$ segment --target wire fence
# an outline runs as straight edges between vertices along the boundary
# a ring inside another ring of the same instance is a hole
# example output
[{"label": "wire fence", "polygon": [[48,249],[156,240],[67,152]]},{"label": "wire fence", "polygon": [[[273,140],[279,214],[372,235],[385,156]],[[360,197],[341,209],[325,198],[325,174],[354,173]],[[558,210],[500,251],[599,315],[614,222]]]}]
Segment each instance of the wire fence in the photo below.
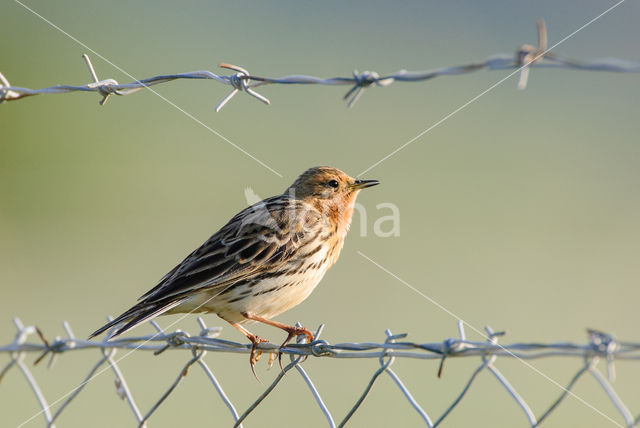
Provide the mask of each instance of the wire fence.
[{"label": "wire fence", "polygon": [[[14,321],[17,331],[13,342],[0,348],[0,354],[8,354],[9,361],[0,372],[0,382],[9,370],[17,368],[30,386],[41,409],[32,419],[41,414],[47,427],[54,427],[57,419],[92,379],[102,371],[111,369],[115,377],[117,395],[128,403],[139,427],[146,427],[150,418],[176,388],[189,372],[190,366],[199,365],[231,413],[234,427],[239,427],[284,378],[285,373],[295,369],[305,382],[330,427],[343,427],[358,410],[375,385],[377,379],[384,373],[390,377],[427,427],[438,427],[461,402],[481,372],[488,371],[509,394],[521,410],[530,426],[537,427],[569,396],[582,400],[571,392],[578,380],[585,376],[592,376],[618,412],[620,421],[610,419],[616,426],[637,427],[640,416],[634,417],[612,385],[616,378],[614,360],[629,360],[640,361],[640,344],[615,340],[612,336],[593,330],[588,331],[589,342],[583,344],[565,343],[516,343],[501,345],[497,340],[505,332],[496,332],[486,326],[487,340],[483,342],[466,340],[463,321],[458,322],[459,338],[450,338],[438,343],[417,343],[404,341],[406,334],[393,334],[387,329],[384,343],[351,343],[331,344],[320,338],[323,326],[317,329],[314,342],[291,344],[281,350],[290,360],[266,389],[244,412],[239,413],[204,358],[208,352],[238,353],[245,354],[250,353],[251,345],[218,339],[221,327],[208,328],[202,319],[198,318],[200,331],[197,336],[178,330],[171,333],[164,332],[154,321],[150,322],[158,333],[151,335],[103,341],[82,340],[75,337],[68,323],[64,322],[66,337],[57,337],[50,343],[36,326],[25,326],[16,317]],[[397,359],[439,360],[438,378],[442,375],[446,358],[463,358],[479,359],[479,364],[468,379],[462,390],[443,413],[435,417],[416,400],[392,367]],[[323,400],[319,390],[301,365],[308,357],[378,359],[380,367],[374,372],[360,396],[339,423]],[[567,385],[556,384],[561,392],[538,416],[496,365],[498,357],[525,360],[571,356],[581,362]],[[176,378],[149,410],[143,413],[138,406],[114,355],[121,350],[147,351],[157,355],[169,349],[183,351],[188,355],[186,363],[178,372]],[[50,366],[60,354],[95,348],[100,354],[99,359],[76,388],[50,405],[25,359],[28,354],[38,354],[35,365],[48,356]],[[274,356],[280,348],[270,343],[261,343],[259,349]],[[606,368],[606,377],[597,368],[602,360]],[[29,337],[35,337],[39,341],[29,342]]]},{"label": "wire fence", "polygon": [[[139,427],[146,427],[154,413],[176,389],[194,365],[198,365],[230,412],[234,427],[240,427],[263,402],[284,378],[285,373],[294,370],[301,376],[330,427],[343,427],[361,407],[381,375],[388,375],[427,427],[437,427],[453,412],[473,386],[479,374],[488,371],[509,394],[530,426],[538,427],[571,395],[578,379],[591,376],[618,411],[618,426],[635,427],[640,423],[640,415],[635,417],[614,388],[616,359],[640,361],[640,342],[631,343],[617,340],[605,333],[589,330],[587,343],[515,343],[502,345],[497,341],[503,334],[486,327],[487,341],[467,341],[463,322],[458,323],[459,337],[433,343],[405,342],[406,334],[393,334],[387,329],[383,343],[351,343],[331,344],[321,338],[322,326],[316,331],[313,343],[301,342],[289,345],[281,350],[289,359],[270,385],[240,414],[204,358],[210,352],[249,354],[252,345],[219,339],[221,328],[208,326],[198,317],[199,334],[191,335],[183,331],[165,332],[154,321],[150,322],[158,332],[152,335],[115,339],[108,342],[77,339],[68,323],[64,323],[65,335],[49,342],[36,326],[26,326],[18,319],[14,320],[17,331],[12,343],[0,347],[0,354],[8,355],[8,362],[0,369],[0,383],[8,372],[18,369],[30,387],[40,408],[37,416],[44,418],[45,426],[53,427],[60,416],[83,391],[87,384],[103,370],[111,370],[116,380],[116,394],[127,402]],[[93,81],[85,85],[61,85],[40,89],[31,89],[14,86],[0,73],[0,102],[12,101],[39,94],[82,92],[95,92],[101,95],[101,106],[113,95],[128,95],[148,87],[181,79],[212,80],[232,87],[232,91],[217,104],[216,111],[220,111],[237,93],[243,92],[268,105],[270,101],[254,89],[268,85],[342,85],[350,87],[344,98],[349,107],[353,106],[367,88],[388,86],[396,82],[419,82],[446,75],[460,75],[482,70],[519,69],[518,89],[526,88],[531,68],[541,67],[577,70],[640,73],[640,63],[615,59],[580,61],[557,56],[548,47],[546,27],[543,20],[538,20],[538,46],[522,45],[514,55],[497,55],[480,62],[419,72],[401,70],[391,75],[381,75],[372,71],[354,72],[352,76],[328,78],[300,75],[271,78],[251,74],[244,68],[224,63],[219,66],[236,72],[229,75],[219,75],[206,71],[161,75],[121,85],[114,79],[100,80],[88,56],[83,55]],[[448,358],[470,358],[479,362],[460,392],[446,409],[438,415],[426,410],[391,367],[399,359],[438,360],[439,364],[437,375],[441,376]],[[371,376],[361,394],[342,418],[336,418],[325,403],[319,390],[303,367],[303,362],[309,358],[345,358],[376,359],[380,365]],[[504,358],[526,360],[558,357],[575,359],[580,362],[567,385],[559,385],[559,394],[540,412],[536,412],[497,366],[496,361]],[[116,358],[117,353],[126,350],[159,354],[169,349],[186,353],[186,362],[177,373],[175,379],[145,413],[140,409]],[[36,354],[35,365],[47,358],[50,366],[59,355],[95,348],[100,357],[75,389],[50,405],[26,359],[28,355]],[[273,356],[280,351],[278,346],[263,342],[258,349]],[[605,366],[606,376],[599,369],[600,364]]]},{"label": "wire fence", "polygon": [[161,75],[139,80],[126,84],[120,84],[114,79],[106,79],[100,80],[87,54],[82,56],[88,68],[93,82],[83,85],[60,85],[39,89],[31,89],[14,86],[0,73],[0,102],[12,101],[33,95],[78,92],[95,92],[101,95],[100,105],[104,105],[111,95],[128,95],[148,87],[181,79],[202,80],[211,80],[233,87],[232,91],[219,102],[215,109],[218,113],[238,92],[243,92],[268,105],[270,100],[257,92],[256,88],[267,85],[345,85],[351,87],[343,97],[349,107],[353,106],[367,88],[388,86],[395,82],[420,82],[440,76],[462,75],[481,70],[496,70],[515,69],[519,71],[518,89],[525,89],[531,68],[540,67],[590,71],[603,71],[625,73],[640,73],[640,62],[611,58],[583,61],[558,56],[551,52],[547,40],[547,32],[544,20],[539,19],[537,23],[538,31],[538,46],[524,44],[516,52],[515,56],[502,54],[490,57],[484,61],[463,65],[416,72],[401,70],[391,75],[381,75],[373,71],[353,72],[352,76],[327,78],[303,75],[290,75],[278,78],[263,77],[250,74],[245,68],[225,63],[218,64],[220,67],[234,71],[232,75],[218,75],[206,70],[183,73]]}]

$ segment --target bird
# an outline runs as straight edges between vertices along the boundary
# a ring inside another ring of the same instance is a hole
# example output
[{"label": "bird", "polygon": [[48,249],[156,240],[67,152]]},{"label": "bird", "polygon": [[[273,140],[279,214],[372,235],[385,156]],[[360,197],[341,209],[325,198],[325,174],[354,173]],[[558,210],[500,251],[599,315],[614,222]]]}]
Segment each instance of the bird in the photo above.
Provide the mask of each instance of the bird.
[{"label": "bird", "polygon": [[315,338],[305,327],[287,325],[271,319],[299,304],[309,296],[328,270],[338,259],[351,223],[356,198],[360,190],[380,184],[378,180],[358,180],[333,167],[319,166],[306,169],[282,194],[259,201],[241,211],[162,278],[157,285],[139,298],[138,303],[91,334],[90,339],[112,328],[110,339],[160,315],[182,313],[214,313],[245,335],[252,344],[249,361],[255,376],[255,365],[260,356],[259,343],[268,341],[250,332],[244,325],[253,322],[263,323],[283,330],[288,334],[278,353],[295,337],[304,334],[310,344]]}]

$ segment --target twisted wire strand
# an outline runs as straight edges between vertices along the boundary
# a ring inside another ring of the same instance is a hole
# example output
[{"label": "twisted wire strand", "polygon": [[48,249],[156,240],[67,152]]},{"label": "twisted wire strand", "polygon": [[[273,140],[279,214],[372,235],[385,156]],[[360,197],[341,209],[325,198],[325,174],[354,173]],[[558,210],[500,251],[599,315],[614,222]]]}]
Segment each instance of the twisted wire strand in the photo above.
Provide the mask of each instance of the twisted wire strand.
[{"label": "twisted wire strand", "polygon": [[222,68],[236,72],[229,75],[218,75],[210,71],[204,70],[173,74],[160,75],[121,85],[114,79],[100,79],[88,56],[84,53],[82,57],[88,67],[92,82],[84,85],[59,85],[38,89],[32,89],[11,85],[5,76],[0,73],[0,103],[16,100],[40,94],[51,94],[77,92],[95,92],[102,96],[99,104],[103,106],[112,95],[125,96],[151,86],[182,79],[193,80],[212,80],[232,87],[232,91],[217,104],[214,111],[218,112],[238,93],[243,92],[265,104],[270,105],[269,99],[254,90],[265,85],[346,85],[351,87],[343,97],[349,107],[353,106],[367,88],[388,86],[395,82],[422,82],[440,76],[451,76],[467,74],[481,70],[496,70],[519,69],[520,75],[517,86],[521,90],[526,88],[531,68],[546,68],[623,73],[640,73],[640,62],[613,58],[608,58],[589,60],[577,60],[559,56],[547,50],[547,32],[544,20],[540,19],[537,21],[538,35],[538,46],[524,44],[517,50],[515,55],[500,54],[489,57],[484,61],[423,71],[408,71],[403,69],[388,75],[381,75],[374,71],[359,72],[355,70],[350,77],[338,77],[324,78],[308,75],[294,74],[276,78],[254,75],[242,67],[224,63],[218,64]]},{"label": "twisted wire strand", "polygon": [[[111,341],[89,341],[76,338],[67,322],[62,323],[67,337],[57,337],[50,342],[36,326],[26,326],[18,319],[13,320],[17,331],[13,342],[0,347],[0,354],[8,354],[9,361],[0,372],[0,378],[17,366],[30,386],[39,405],[47,427],[54,427],[54,423],[84,389],[87,383],[99,374],[98,369],[107,364],[115,374],[117,395],[127,402],[139,427],[146,427],[151,417],[190,372],[189,367],[199,364],[233,417],[233,427],[239,427],[285,378],[285,374],[293,369],[301,376],[330,427],[344,427],[358,410],[375,386],[380,375],[387,373],[427,427],[432,428],[439,426],[461,402],[479,375],[485,371],[490,372],[518,405],[531,427],[538,427],[570,395],[570,391],[585,374],[590,374],[615,408],[622,419],[624,427],[636,427],[640,416],[634,418],[632,412],[613,387],[615,374],[614,365],[616,360],[640,361],[640,343],[620,341],[603,332],[588,330],[586,343],[559,342],[555,343],[525,342],[500,345],[497,339],[503,334],[486,327],[487,341],[471,341],[466,338],[463,324],[458,324],[459,338],[448,338],[440,342],[406,342],[407,334],[392,334],[388,329],[383,343],[348,343],[332,344],[320,338],[323,326],[318,327],[313,343],[298,342],[281,349],[291,360],[252,404],[240,415],[203,357],[209,352],[248,353],[252,346],[218,338],[222,328],[208,326],[198,317],[199,334],[195,336],[180,330],[167,333],[154,321],[149,322],[158,333],[151,335],[116,339]],[[445,358],[480,358],[480,364],[470,375],[462,390],[443,413],[434,418],[414,397],[400,377],[390,367],[400,359],[440,359],[440,367],[434,374],[441,376]],[[533,409],[496,365],[498,359],[509,358],[535,359],[561,357],[578,357],[582,362],[560,395],[537,418]],[[301,365],[308,357],[377,359],[379,365],[345,416],[337,423],[308,372]],[[189,357],[172,382],[144,414],[138,406],[115,357],[117,351],[131,349],[159,354],[169,350],[176,352],[188,352]],[[56,356],[86,349],[100,350],[100,357],[77,388],[52,404],[59,403],[53,412],[25,359],[29,355],[37,355],[36,364],[49,354],[51,364]],[[279,351],[279,346],[264,342],[260,347],[265,352],[274,353]],[[604,360],[607,375],[603,375],[596,366]],[[39,341],[28,341],[33,336]]]}]

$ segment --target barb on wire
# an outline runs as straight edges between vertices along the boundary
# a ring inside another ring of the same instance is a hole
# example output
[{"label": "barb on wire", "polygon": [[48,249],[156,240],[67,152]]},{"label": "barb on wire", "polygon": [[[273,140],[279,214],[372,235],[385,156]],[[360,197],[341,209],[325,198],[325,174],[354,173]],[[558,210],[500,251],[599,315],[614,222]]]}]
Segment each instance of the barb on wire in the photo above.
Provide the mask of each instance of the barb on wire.
[{"label": "barb on wire", "polygon": [[361,73],[354,69],[353,76],[356,84],[344,95],[343,99],[347,101],[347,105],[350,109],[360,97],[364,90],[366,88],[374,86],[387,86],[393,83],[394,79],[390,78],[381,79],[378,73],[369,71],[365,71]]},{"label": "barb on wire", "polygon": [[267,105],[271,102],[265,97],[257,93],[248,86],[247,81],[250,77],[249,71],[241,67],[224,63],[220,63],[219,67],[233,70],[237,72],[237,73],[229,77],[229,81],[233,88],[232,92],[223,99],[216,107],[215,111],[219,112],[229,100],[235,96],[240,91],[244,91],[255,98]]},{"label": "barb on wire", "polygon": [[517,52],[517,64],[520,68],[520,74],[517,87],[521,90],[525,89],[527,84],[530,67],[539,62],[544,58],[553,59],[555,58],[552,53],[547,51],[547,38],[546,25],[543,19],[537,19],[538,43],[537,47],[527,44],[521,46]]},{"label": "barb on wire", "polygon": [[358,100],[366,88],[388,86],[395,82],[420,82],[440,76],[468,74],[482,69],[491,70],[515,69],[520,71],[517,87],[522,90],[526,88],[530,69],[536,67],[559,68],[574,70],[619,72],[620,73],[640,73],[640,62],[617,59],[601,59],[590,61],[581,61],[560,57],[548,50],[547,30],[544,19],[537,19],[538,39],[537,46],[523,44],[514,55],[495,55],[481,62],[432,70],[413,72],[401,70],[393,74],[382,76],[375,71],[353,72],[351,77],[323,78],[305,75],[289,75],[278,78],[263,77],[250,74],[245,68],[224,63],[218,65],[223,68],[235,71],[232,75],[220,76],[208,71],[198,71],[157,76],[140,80],[127,84],[120,84],[114,79],[99,80],[88,56],[84,53],[83,58],[90,72],[93,82],[81,86],[61,85],[38,89],[30,89],[10,85],[7,79],[0,73],[0,103],[40,94],[64,93],[81,91],[99,93],[102,97],[100,104],[104,105],[111,95],[128,95],[150,86],[180,79],[209,79],[233,87],[232,91],[218,103],[215,109],[217,113],[239,92],[245,92],[267,105],[271,104],[269,99],[255,91],[255,88],[266,85],[347,85],[351,87],[343,98],[351,108]]},{"label": "barb on wire", "polygon": [[[467,339],[462,321],[458,322],[459,338],[449,338],[439,342],[422,343],[406,341],[407,334],[393,334],[387,329],[383,343],[345,343],[335,344],[319,339],[323,326],[318,327],[313,343],[305,343],[303,338],[281,350],[290,357],[290,363],[283,368],[268,387],[240,415],[204,358],[216,352],[247,354],[252,346],[218,338],[221,328],[208,326],[198,317],[198,336],[182,331],[166,332],[154,321],[149,322],[157,330],[153,335],[119,338],[109,341],[96,341],[82,340],[75,337],[68,323],[63,324],[66,335],[49,342],[39,329],[33,326],[25,326],[16,318],[14,322],[17,331],[13,342],[0,347],[0,354],[7,354],[10,360],[0,371],[0,379],[17,366],[33,392],[47,427],[54,427],[54,423],[93,379],[110,368],[115,378],[117,396],[127,402],[139,427],[146,427],[150,418],[182,381],[194,364],[198,364],[211,382],[220,398],[230,411],[235,427],[239,427],[258,406],[264,405],[265,400],[294,367],[304,381],[330,427],[341,427],[348,423],[374,388],[380,375],[387,373],[426,426],[432,428],[439,426],[457,407],[481,373],[487,371],[494,377],[517,404],[531,427],[539,427],[569,395],[577,382],[588,372],[616,409],[625,427],[634,427],[638,422],[613,386],[615,379],[613,365],[615,360],[640,361],[640,343],[618,341],[607,333],[588,329],[588,342],[583,344],[565,342],[553,343],[514,343],[502,345],[496,340],[505,332],[495,332],[487,326],[487,341],[472,341]],[[481,363],[470,375],[462,390],[447,408],[434,419],[390,366],[406,358],[435,361],[442,367],[445,358],[477,358]],[[530,359],[572,357],[580,360],[578,367],[561,394],[537,417],[528,402],[517,392],[516,387],[497,367],[498,360],[506,358]],[[376,359],[378,367],[366,382],[364,389],[338,424],[308,372],[301,365],[309,357],[325,358]],[[176,377],[144,414],[138,406],[115,356],[119,350],[150,352],[157,355],[166,351],[188,352],[188,358]],[[99,350],[99,359],[81,379],[80,384],[65,396],[54,402],[55,409],[50,406],[32,371],[25,361],[28,355],[35,355],[34,361],[41,361],[45,355],[60,355],[87,349]],[[265,352],[278,352],[279,346],[269,343],[262,343],[258,346]],[[598,369],[598,362],[605,361],[608,376],[602,375]],[[29,337],[36,337],[36,342],[30,342]],[[612,417],[602,414],[609,420],[614,421]]]},{"label": "barb on wire", "polygon": [[123,93],[112,87],[115,85],[119,85],[117,81],[113,79],[99,80],[96,72],[87,54],[83,54],[82,57],[84,60],[94,81],[93,83],[87,84],[87,87],[91,89],[96,89],[103,97],[99,104],[104,105],[112,94],[123,95]]}]

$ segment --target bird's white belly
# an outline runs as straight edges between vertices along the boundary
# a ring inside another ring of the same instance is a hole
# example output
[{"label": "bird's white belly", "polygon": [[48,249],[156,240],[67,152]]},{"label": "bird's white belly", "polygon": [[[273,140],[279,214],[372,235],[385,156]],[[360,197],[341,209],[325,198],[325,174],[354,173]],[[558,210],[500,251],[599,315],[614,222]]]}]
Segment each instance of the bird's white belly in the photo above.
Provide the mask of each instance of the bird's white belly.
[{"label": "bird's white belly", "polygon": [[232,302],[231,308],[244,312],[249,312],[268,319],[274,317],[299,304],[308,297],[323,277],[325,270],[318,270],[312,275],[294,275],[285,277],[281,279],[274,278],[266,280],[252,287],[252,291],[251,298],[240,301],[238,306],[235,309]]}]

